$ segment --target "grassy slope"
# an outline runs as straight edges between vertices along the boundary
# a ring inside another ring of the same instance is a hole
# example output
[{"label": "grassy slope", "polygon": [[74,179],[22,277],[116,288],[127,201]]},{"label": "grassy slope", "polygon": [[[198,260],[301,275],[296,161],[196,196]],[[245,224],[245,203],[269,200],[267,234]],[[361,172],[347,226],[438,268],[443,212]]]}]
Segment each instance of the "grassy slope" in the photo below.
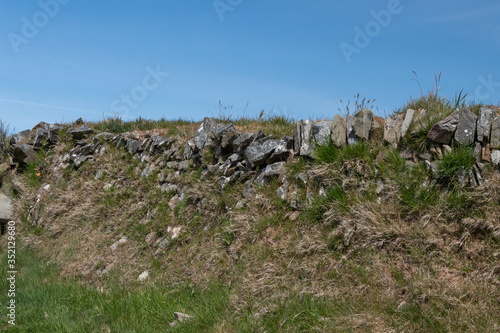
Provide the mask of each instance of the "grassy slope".
[{"label": "grassy slope", "polygon": [[[319,147],[315,164],[297,158],[288,168],[288,178],[296,187],[302,202],[306,202],[306,192],[314,193],[313,201],[301,208],[299,220],[291,221],[285,217],[293,210],[275,196],[278,179],[258,190],[255,199],[241,199],[242,184],[233,184],[221,190],[216,176],[201,179],[201,170],[191,169],[174,181],[185,188],[185,199],[172,211],[167,203],[175,193],[160,193],[156,173],[146,179],[137,176],[144,166],[120,150],[113,149],[77,170],[62,172],[58,181],[52,181],[55,173],[48,171],[37,177],[41,162],[32,166],[24,175],[25,192],[18,204],[19,219],[25,222],[21,232],[27,249],[20,254],[22,262],[19,300],[27,307],[20,311],[18,331],[55,332],[166,331],[174,310],[195,315],[197,319],[180,331],[222,332],[403,331],[481,332],[498,329],[500,314],[499,270],[500,233],[500,174],[490,169],[486,186],[475,189],[462,188],[454,182],[458,165],[466,164],[471,151],[463,147],[440,163],[441,177],[436,183],[426,183],[429,173],[423,165],[409,166],[396,151],[378,144],[361,144],[341,149],[330,145]],[[123,130],[154,131],[183,140],[192,137],[198,125],[187,122],[150,122],[139,119],[135,124],[112,121],[92,125],[101,130]],[[278,136],[293,133],[290,120],[277,117],[269,121],[241,119],[235,123],[240,129],[251,131],[261,128]],[[40,184],[52,182],[51,192],[44,197],[41,212],[45,227],[31,226],[25,213],[36,197]],[[186,225],[186,232],[168,244],[160,255],[153,257],[157,245],[145,241],[152,230],[157,238],[166,234],[167,226]],[[318,188],[307,187],[294,176],[305,170],[325,183],[325,196],[318,196]],[[49,164],[70,147],[62,145],[44,160]],[[125,234],[130,240],[114,252],[108,247]],[[136,282],[137,276],[145,270],[149,270],[150,278],[145,284]],[[107,193],[101,189],[109,181],[115,181],[115,188]],[[93,178],[98,168],[107,175],[100,179]],[[246,203],[244,208],[234,209],[238,200]],[[107,267],[110,273],[100,276],[99,271]],[[385,186],[377,194],[377,186],[381,180]]]}]

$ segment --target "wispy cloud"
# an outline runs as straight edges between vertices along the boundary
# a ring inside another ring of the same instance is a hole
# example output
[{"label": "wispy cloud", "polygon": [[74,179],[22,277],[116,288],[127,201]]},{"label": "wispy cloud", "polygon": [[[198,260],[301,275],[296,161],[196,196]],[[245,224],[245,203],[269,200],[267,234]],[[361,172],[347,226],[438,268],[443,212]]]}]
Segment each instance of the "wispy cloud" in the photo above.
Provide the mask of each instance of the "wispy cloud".
[{"label": "wispy cloud", "polygon": [[435,16],[430,18],[430,22],[443,23],[450,23],[462,21],[474,21],[486,18],[487,17],[493,16],[496,18],[500,12],[500,4],[496,4],[488,7],[478,8],[473,10],[469,10],[461,12],[451,12],[448,14]]},{"label": "wispy cloud", "polygon": [[11,99],[1,98],[0,96],[0,101],[3,102],[18,104],[33,106],[55,109],[80,112],[89,113],[102,115],[103,113],[106,114],[105,112],[101,112],[90,110],[81,109],[62,106],[52,105],[48,104],[38,103],[27,101]]}]

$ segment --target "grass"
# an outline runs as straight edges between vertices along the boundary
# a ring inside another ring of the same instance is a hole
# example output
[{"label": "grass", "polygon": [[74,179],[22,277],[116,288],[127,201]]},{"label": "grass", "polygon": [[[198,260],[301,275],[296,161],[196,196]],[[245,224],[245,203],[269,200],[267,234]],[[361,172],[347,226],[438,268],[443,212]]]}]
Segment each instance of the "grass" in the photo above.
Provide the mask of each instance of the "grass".
[{"label": "grass", "polygon": [[0,119],[0,162],[4,162],[3,161],[7,155],[9,147],[9,143],[7,139],[10,135],[10,131],[9,126],[5,122]]},{"label": "grass", "polygon": [[[118,285],[108,285],[104,287],[83,285],[73,280],[61,280],[58,275],[58,268],[53,264],[41,263],[34,253],[23,249],[17,253],[19,274],[16,280],[16,301],[17,307],[16,326],[7,328],[9,332],[153,332],[179,331],[175,328],[170,328],[169,323],[174,321],[173,312],[181,312],[196,316],[193,321],[182,325],[182,332],[214,331],[225,316],[229,298],[229,290],[223,285],[215,283],[205,290],[187,285],[174,287],[163,284],[157,284],[125,289]],[[6,278],[2,279],[3,290],[7,289]],[[2,294],[2,303],[6,304],[7,300],[6,295]]]},{"label": "grass", "polygon": [[[499,249],[500,177],[495,170],[489,170],[485,186],[478,188],[447,186],[461,170],[471,167],[469,147],[454,147],[455,155],[446,155],[441,162],[442,173],[434,174],[424,163],[406,160],[397,149],[377,143],[360,142],[342,149],[330,143],[316,148],[316,161],[298,157],[288,164],[286,177],[298,196],[301,205],[296,209],[276,197],[276,189],[282,185],[276,176],[265,186],[256,186],[254,195],[242,198],[244,179],[221,188],[219,175],[204,174],[203,167],[190,169],[177,176],[172,169],[168,182],[176,185],[176,189],[162,194],[159,179],[165,175],[139,176],[147,165],[112,146],[82,167],[58,174],[51,165],[62,151],[43,159],[47,164],[35,164],[21,176],[24,183],[33,182],[18,199],[20,228],[19,237],[30,243],[32,250],[20,249],[19,262],[19,327],[8,330],[23,332],[109,332],[175,331],[186,332],[378,332],[394,331],[417,332],[476,332],[491,331],[500,325],[497,256]],[[191,139],[200,123],[159,124],[146,121],[122,122],[88,125],[140,131],[157,126],[152,131],[168,137],[174,135]],[[294,124],[293,119],[263,115],[258,119],[227,117],[241,131],[255,132],[261,129],[276,136],[291,135]],[[46,225],[34,227],[22,215],[33,204],[42,182],[51,182],[51,190],[40,198],[43,209],[38,213]],[[174,328],[169,327],[175,310],[196,316],[193,322]],[[183,193],[183,199],[174,209],[168,206],[172,196]],[[180,226],[184,231],[175,239],[170,239],[169,228]],[[137,276],[147,269],[151,275],[146,283],[137,283]],[[214,164],[213,151],[203,152],[205,164]],[[114,251],[109,247],[123,236],[129,239]],[[151,160],[161,171],[165,156],[161,155]],[[311,181],[304,185],[296,176],[305,171]],[[96,168],[103,170],[103,176],[95,180]],[[113,190],[106,192],[102,187],[113,182]],[[160,241],[167,241],[156,256]],[[41,169],[43,177],[33,177]],[[313,194],[309,203],[307,193]]]},{"label": "grass", "polygon": [[438,169],[441,181],[451,187],[462,185],[459,182],[459,177],[462,175],[467,175],[469,171],[473,170],[475,162],[475,159],[472,147],[464,146],[459,146],[457,145],[450,153],[446,154],[443,158],[439,163]]}]

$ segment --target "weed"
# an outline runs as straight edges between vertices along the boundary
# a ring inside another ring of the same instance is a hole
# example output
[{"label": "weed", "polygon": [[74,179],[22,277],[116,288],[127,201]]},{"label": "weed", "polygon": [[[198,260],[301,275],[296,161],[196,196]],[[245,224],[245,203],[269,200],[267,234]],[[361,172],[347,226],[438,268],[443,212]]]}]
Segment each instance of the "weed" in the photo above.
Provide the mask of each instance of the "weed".
[{"label": "weed", "polygon": [[467,146],[455,146],[453,150],[449,153],[445,155],[439,163],[438,168],[440,179],[443,183],[449,186],[454,187],[459,185],[459,177],[467,175],[469,171],[473,170],[474,165],[475,161],[474,153],[472,148]]},{"label": "weed", "polygon": [[10,133],[9,126],[4,122],[0,119],[0,163],[2,162],[7,155],[9,147],[9,143],[7,139],[9,137]]}]

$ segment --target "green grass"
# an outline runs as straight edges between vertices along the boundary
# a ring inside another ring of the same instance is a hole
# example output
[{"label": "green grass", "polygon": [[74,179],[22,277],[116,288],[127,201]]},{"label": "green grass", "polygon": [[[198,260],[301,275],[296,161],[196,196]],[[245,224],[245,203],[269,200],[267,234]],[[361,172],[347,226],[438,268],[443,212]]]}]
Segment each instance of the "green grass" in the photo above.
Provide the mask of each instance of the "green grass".
[{"label": "green grass", "polygon": [[[75,281],[58,279],[58,268],[54,265],[41,263],[35,255],[28,251],[19,251],[17,255],[19,272],[16,282],[16,302],[17,306],[16,327],[9,326],[8,332],[107,332],[156,332],[175,331],[190,332],[213,331],[225,316],[229,298],[229,289],[223,285],[215,283],[205,290],[190,286],[172,287],[165,283],[132,288],[124,288],[118,285],[104,286],[104,293],[91,286],[84,286]],[[170,328],[169,323],[175,320],[173,312],[181,312],[196,316],[193,321],[183,325],[180,330]],[[7,290],[7,281],[2,273],[2,290]],[[7,293],[1,293],[2,304],[7,304]]]},{"label": "green grass", "polygon": [[121,133],[127,132],[135,130],[148,130],[157,129],[161,128],[168,129],[170,135],[175,136],[178,132],[178,128],[181,126],[188,125],[194,123],[191,121],[181,119],[175,120],[169,120],[162,118],[158,120],[152,120],[140,117],[136,119],[131,121],[124,121],[120,118],[110,118],[94,124],[89,124],[95,129],[102,132]]},{"label": "green grass", "polygon": [[453,150],[449,153],[445,155],[439,164],[438,169],[441,181],[451,187],[459,185],[458,179],[461,174],[467,173],[474,168],[475,160],[472,147],[464,146],[455,146]]},{"label": "green grass", "polygon": [[373,163],[378,153],[378,149],[366,142],[361,140],[352,145],[348,145],[344,147],[338,147],[330,141],[328,143],[320,145],[317,144],[314,153],[315,162],[320,163],[328,163],[340,165],[344,162],[349,161],[362,161],[368,163]]}]

